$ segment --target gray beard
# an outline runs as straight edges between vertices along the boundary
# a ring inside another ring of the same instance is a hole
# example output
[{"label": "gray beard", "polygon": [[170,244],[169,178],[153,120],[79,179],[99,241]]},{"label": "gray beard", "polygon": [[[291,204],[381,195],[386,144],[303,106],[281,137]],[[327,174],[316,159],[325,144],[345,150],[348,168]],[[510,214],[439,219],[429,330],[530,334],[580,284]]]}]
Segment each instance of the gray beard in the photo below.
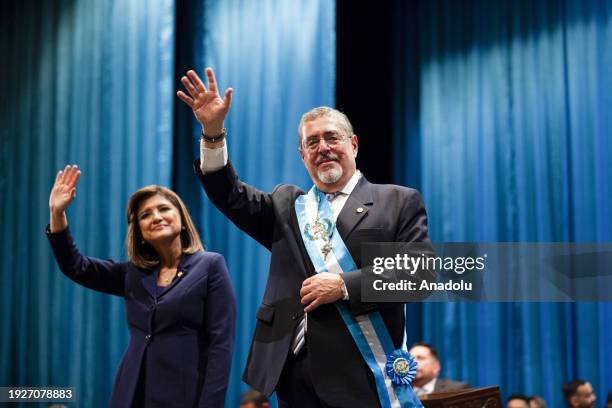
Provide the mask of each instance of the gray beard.
[{"label": "gray beard", "polygon": [[333,168],[323,171],[317,171],[317,176],[322,183],[326,184],[331,184],[335,183],[342,177],[343,173],[343,169],[341,168],[331,167]]}]

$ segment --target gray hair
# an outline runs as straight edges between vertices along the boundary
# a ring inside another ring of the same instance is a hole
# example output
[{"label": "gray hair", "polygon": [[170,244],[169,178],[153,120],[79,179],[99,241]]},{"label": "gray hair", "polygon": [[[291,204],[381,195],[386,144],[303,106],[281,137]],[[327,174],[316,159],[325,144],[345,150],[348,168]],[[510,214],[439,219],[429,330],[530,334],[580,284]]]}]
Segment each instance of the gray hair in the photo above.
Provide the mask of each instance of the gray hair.
[{"label": "gray hair", "polygon": [[302,129],[305,123],[322,117],[328,117],[333,119],[343,132],[345,137],[350,137],[354,134],[352,126],[347,116],[339,110],[325,106],[324,106],[314,108],[303,114],[298,127],[298,146],[301,147],[303,138]]}]

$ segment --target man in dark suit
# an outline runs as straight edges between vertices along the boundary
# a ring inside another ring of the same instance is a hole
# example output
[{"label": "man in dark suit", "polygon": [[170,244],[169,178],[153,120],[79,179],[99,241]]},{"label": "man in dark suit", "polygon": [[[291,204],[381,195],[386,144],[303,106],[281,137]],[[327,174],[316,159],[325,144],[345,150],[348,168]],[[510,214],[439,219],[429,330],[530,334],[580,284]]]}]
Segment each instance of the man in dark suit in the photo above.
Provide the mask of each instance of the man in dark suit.
[{"label": "man in dark suit", "polygon": [[441,364],[437,352],[433,346],[425,342],[418,342],[411,347],[410,354],[414,357],[418,364],[416,375],[413,384],[415,391],[419,396],[437,392],[446,392],[470,388],[467,383],[445,379],[438,378],[441,368]]},{"label": "man in dark suit", "polygon": [[[371,313],[379,312],[393,348],[398,349],[403,345],[404,325],[404,306],[396,303],[366,303],[361,301],[361,243],[382,241],[395,242],[428,242],[426,210],[417,191],[400,186],[370,184],[356,168],[358,141],[346,116],[337,110],[325,107],[314,109],[304,115],[299,126],[298,151],[315,186],[309,194],[316,194],[318,209],[324,199],[329,205],[334,225],[358,269],[346,273],[318,272],[313,263],[312,253],[305,245],[306,234],[300,227],[299,219],[308,216],[296,210],[298,197],[309,197],[294,185],[279,185],[270,193],[265,193],[240,181],[227,157],[223,122],[229,108],[232,90],[228,89],[221,100],[212,70],[207,68],[208,90],[193,70],[181,79],[187,93],[179,91],[177,96],[192,108],[203,129],[200,160],[195,163],[195,170],[211,201],[235,224],[272,252],[267,286],[261,306],[257,312],[257,324],[243,378],[246,383],[268,395],[276,390],[280,406],[346,406],[375,407],[380,406],[377,378],[372,374],[378,367],[370,368],[356,344],[339,309],[346,310],[355,321],[367,320]],[[391,389],[390,380],[384,379],[386,386]]]}]

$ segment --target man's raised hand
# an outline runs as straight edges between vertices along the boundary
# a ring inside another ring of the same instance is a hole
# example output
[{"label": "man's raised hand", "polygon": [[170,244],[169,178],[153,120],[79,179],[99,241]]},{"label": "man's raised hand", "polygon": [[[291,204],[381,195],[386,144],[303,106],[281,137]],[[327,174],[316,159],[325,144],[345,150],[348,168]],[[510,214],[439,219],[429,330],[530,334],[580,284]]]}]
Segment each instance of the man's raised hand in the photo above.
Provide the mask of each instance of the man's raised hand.
[{"label": "man's raised hand", "polygon": [[210,136],[215,136],[221,134],[223,128],[224,120],[230,107],[233,89],[229,88],[225,90],[223,99],[221,99],[214,74],[212,68],[206,68],[206,74],[208,81],[208,90],[195,71],[189,70],[186,76],[181,77],[181,81],[187,93],[180,91],[177,92],[177,96],[192,109],[195,116],[202,126],[206,134]]}]

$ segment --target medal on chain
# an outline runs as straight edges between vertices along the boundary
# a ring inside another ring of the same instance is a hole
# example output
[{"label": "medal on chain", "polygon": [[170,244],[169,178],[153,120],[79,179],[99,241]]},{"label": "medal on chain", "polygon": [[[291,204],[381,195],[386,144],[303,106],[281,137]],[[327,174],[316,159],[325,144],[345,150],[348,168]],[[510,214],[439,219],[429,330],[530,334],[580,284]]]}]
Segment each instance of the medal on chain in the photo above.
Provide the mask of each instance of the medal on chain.
[{"label": "medal on chain", "polygon": [[[327,217],[321,219],[317,211],[316,219],[314,223],[306,223],[304,230],[304,234],[310,241],[319,241],[320,248],[325,260],[332,250],[331,241],[331,236],[333,232],[334,226],[333,222]],[[320,205],[320,199],[318,195],[317,198],[318,208]]]}]

